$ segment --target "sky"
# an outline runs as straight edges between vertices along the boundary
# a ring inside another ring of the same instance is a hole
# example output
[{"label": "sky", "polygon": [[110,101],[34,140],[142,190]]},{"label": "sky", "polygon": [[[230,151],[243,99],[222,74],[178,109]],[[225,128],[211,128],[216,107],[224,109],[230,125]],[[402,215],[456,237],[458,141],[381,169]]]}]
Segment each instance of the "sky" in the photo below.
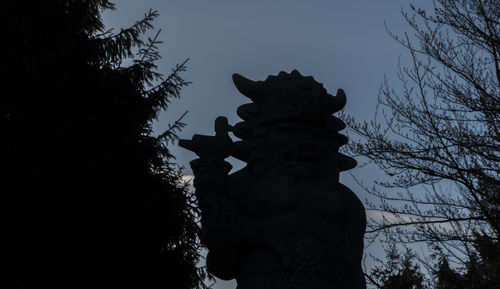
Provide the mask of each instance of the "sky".
[{"label": "sky", "polygon": [[[374,115],[378,89],[385,75],[393,86],[398,86],[396,75],[398,56],[408,56],[407,51],[393,40],[386,31],[385,23],[390,31],[400,35],[410,30],[401,14],[401,8],[409,10],[409,0],[278,0],[115,0],[116,11],[104,11],[103,18],[106,28],[115,28],[115,33],[142,18],[149,9],[157,10],[159,15],[149,36],[153,36],[158,29],[162,30],[159,39],[165,42],[158,47],[163,60],[159,62],[159,71],[167,75],[175,65],[189,58],[187,71],[181,75],[192,84],[182,90],[180,99],[173,100],[167,112],[162,113],[155,125],[155,132],[160,133],[186,111],[189,111],[183,120],[187,125],[178,135],[182,138],[190,139],[194,133],[212,135],[214,120],[218,115],[227,116],[231,125],[240,122],[235,110],[239,105],[249,102],[233,85],[231,77],[235,72],[254,80],[263,80],[269,75],[276,75],[281,71],[290,72],[295,68],[304,76],[311,75],[333,95],[339,87],[347,93],[347,104],[343,111],[359,120],[370,120]],[[185,166],[184,173],[190,175],[189,161],[196,158],[195,154],[172,144],[170,148],[179,165]],[[354,168],[351,173],[369,185],[374,179],[384,177],[375,167]],[[354,181],[350,175],[344,172],[341,176],[341,181],[353,190],[362,201],[369,197]],[[217,289],[234,288],[234,283],[220,281],[213,287]],[[433,3],[429,1],[413,1],[418,7],[429,8]],[[230,159],[235,171],[244,165],[234,159]]]}]

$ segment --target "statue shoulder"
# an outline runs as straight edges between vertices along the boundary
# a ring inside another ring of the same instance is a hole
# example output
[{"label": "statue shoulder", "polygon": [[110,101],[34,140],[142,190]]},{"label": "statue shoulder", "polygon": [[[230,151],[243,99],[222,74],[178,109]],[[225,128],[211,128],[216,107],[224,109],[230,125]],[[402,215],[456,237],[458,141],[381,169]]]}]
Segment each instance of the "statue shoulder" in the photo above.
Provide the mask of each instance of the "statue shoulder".
[{"label": "statue shoulder", "polygon": [[353,216],[355,220],[358,220],[366,224],[366,214],[365,209],[362,203],[362,202],[357,196],[350,188],[339,182],[337,186],[337,191],[345,196],[347,201],[345,206],[348,206],[347,211],[350,215],[351,213],[351,219]]}]

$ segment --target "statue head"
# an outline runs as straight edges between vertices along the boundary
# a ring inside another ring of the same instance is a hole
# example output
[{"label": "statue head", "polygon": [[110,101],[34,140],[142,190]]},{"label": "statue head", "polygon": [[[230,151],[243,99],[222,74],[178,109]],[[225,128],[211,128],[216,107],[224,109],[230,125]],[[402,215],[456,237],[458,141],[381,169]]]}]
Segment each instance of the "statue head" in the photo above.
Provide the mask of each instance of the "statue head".
[{"label": "statue head", "polygon": [[270,76],[264,81],[252,81],[238,74],[233,74],[233,80],[238,90],[252,101],[239,107],[237,113],[244,120],[235,125],[233,133],[242,140],[233,144],[232,155],[237,158],[246,162],[249,167],[260,167],[290,175],[297,179],[309,178],[314,175],[327,174],[338,177],[339,172],[353,168],[356,164],[355,160],[338,152],[339,148],[347,142],[347,137],[337,132],[345,128],[345,123],[332,114],[342,109],[346,101],[345,93],[339,89],[336,96],[329,95],[322,85],[309,76],[305,77],[295,70],[290,73],[281,72],[276,76]]}]

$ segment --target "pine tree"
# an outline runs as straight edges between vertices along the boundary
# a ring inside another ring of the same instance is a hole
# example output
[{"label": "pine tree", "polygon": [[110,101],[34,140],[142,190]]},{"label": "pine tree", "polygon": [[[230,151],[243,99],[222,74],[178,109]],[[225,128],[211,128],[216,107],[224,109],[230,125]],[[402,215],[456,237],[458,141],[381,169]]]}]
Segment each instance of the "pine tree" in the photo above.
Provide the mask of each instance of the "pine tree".
[{"label": "pine tree", "polygon": [[462,288],[458,286],[461,278],[460,274],[450,268],[448,260],[444,257],[439,263],[438,269],[436,271],[436,275],[437,279],[436,284],[436,289],[457,289]]},{"label": "pine tree", "polygon": [[369,288],[388,289],[424,289],[429,288],[428,284],[429,282],[421,271],[419,264],[415,259],[415,253],[411,250],[407,248],[403,255],[393,240],[387,239],[387,245],[384,249],[386,253],[386,260],[377,259],[379,264],[370,270],[369,274],[366,274]]},{"label": "pine tree", "polygon": [[435,272],[437,289],[459,289],[463,288],[472,289],[495,289],[500,287],[500,257],[500,248],[497,242],[493,242],[491,239],[478,236],[475,242],[476,250],[465,262],[465,267],[451,269],[445,254],[441,254],[441,259],[438,268]]},{"label": "pine tree", "polygon": [[[176,138],[175,134],[182,124],[179,120],[160,136],[153,136],[152,124],[161,110],[166,109],[171,99],[179,97],[181,88],[189,84],[179,74],[185,70],[185,62],[176,66],[166,78],[157,71],[156,63],[159,58],[156,37],[144,41],[142,35],[153,27],[152,22],[158,13],[151,11],[131,27],[116,33],[105,31],[100,14],[105,9],[113,9],[113,4],[106,0],[91,0],[23,1],[5,2],[1,11],[5,38],[2,91],[0,102],[0,125],[2,136],[2,148],[0,152],[0,187],[3,237],[0,258],[8,269],[1,288],[197,288],[202,286],[203,271],[195,268],[199,257],[196,219],[197,213],[192,195],[184,184],[167,148],[168,141]],[[132,61],[130,66],[121,65],[126,58]]]}]

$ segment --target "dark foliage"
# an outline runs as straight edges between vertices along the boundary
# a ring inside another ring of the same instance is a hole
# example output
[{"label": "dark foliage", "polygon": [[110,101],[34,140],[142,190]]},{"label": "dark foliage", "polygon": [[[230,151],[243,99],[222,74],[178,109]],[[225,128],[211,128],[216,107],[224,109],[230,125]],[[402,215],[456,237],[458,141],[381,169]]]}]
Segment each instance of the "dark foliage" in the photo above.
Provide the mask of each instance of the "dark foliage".
[{"label": "dark foliage", "polygon": [[493,289],[500,288],[500,257],[500,247],[497,242],[494,242],[489,238],[478,236],[475,243],[475,250],[470,257],[464,260],[465,266],[460,271],[450,268],[446,255],[440,252],[440,260],[434,274],[436,278],[436,289],[460,289],[464,288],[471,289]]},{"label": "dark foliage", "polygon": [[[203,272],[196,268],[198,258],[196,212],[192,197],[174,164],[166,146],[183,123],[177,122],[160,137],[153,137],[151,126],[160,111],[166,108],[171,98],[179,97],[180,88],[188,84],[179,75],[185,68],[185,63],[179,65],[165,78],[156,71],[155,61],[159,58],[156,38],[143,41],[140,37],[152,26],[151,21],[158,15],[152,10],[130,28],[115,34],[104,29],[100,16],[102,9],[112,9],[114,5],[105,0],[88,0],[22,1],[5,2],[1,9],[4,45],[2,94],[0,105],[0,120],[2,147],[0,151],[0,182],[2,222],[1,260],[8,268],[2,280],[2,288],[199,288]],[[130,66],[122,67],[122,61],[127,58],[134,60]]]},{"label": "dark foliage", "polygon": [[403,255],[397,248],[395,242],[391,241],[385,249],[387,256],[386,260],[377,260],[380,265],[373,267],[367,276],[369,284],[380,289],[424,289],[428,288],[426,284],[428,283],[415,260],[415,254],[408,248]]},{"label": "dark foliage", "polygon": [[[407,248],[404,254],[398,249],[397,242],[393,234],[386,234],[387,239],[383,242],[387,245],[384,249],[386,254],[386,260],[375,258],[378,265],[371,269],[366,276],[371,288],[386,289],[428,289],[432,288],[439,289],[495,289],[500,288],[500,273],[499,269],[500,259],[500,248],[497,243],[492,243],[491,239],[478,236],[476,243],[476,249],[468,258],[463,260],[463,267],[450,266],[449,257],[439,245],[432,246],[431,251],[434,253],[426,255],[429,259],[423,259],[416,254],[411,249]],[[426,269],[430,275],[423,274],[422,268]]]}]

